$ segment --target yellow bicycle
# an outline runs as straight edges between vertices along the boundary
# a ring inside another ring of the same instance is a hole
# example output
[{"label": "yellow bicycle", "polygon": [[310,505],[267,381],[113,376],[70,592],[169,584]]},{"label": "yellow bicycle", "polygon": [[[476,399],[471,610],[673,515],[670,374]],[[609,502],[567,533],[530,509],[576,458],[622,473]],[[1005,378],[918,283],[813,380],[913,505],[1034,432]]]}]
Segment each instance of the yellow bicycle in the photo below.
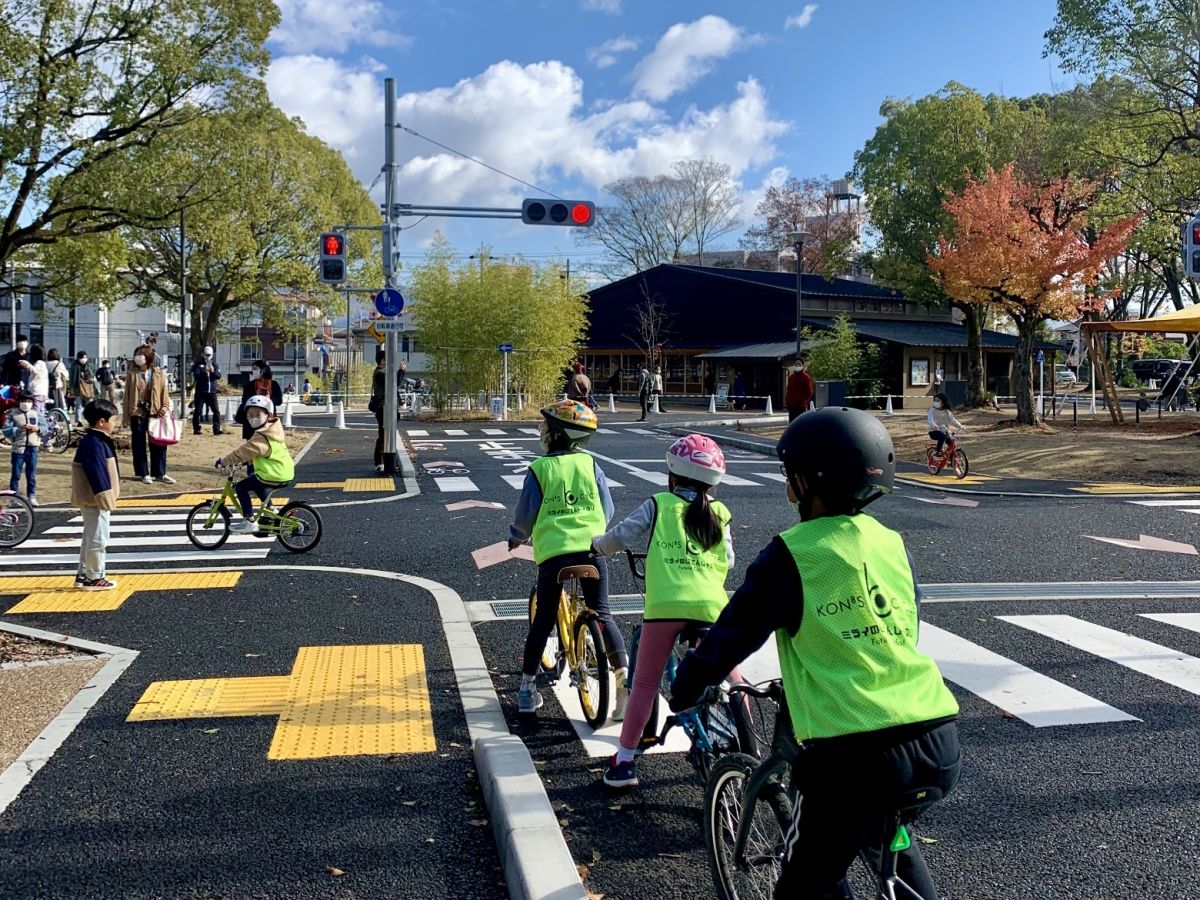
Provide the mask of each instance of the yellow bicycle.
[{"label": "yellow bicycle", "polygon": [[[581,587],[583,579],[599,579],[599,571],[593,565],[579,565],[562,568],[558,574],[558,583],[563,586],[557,606],[556,631],[550,635],[540,661],[542,670],[555,682],[567,671],[571,685],[577,689],[585,720],[594,729],[601,727],[607,719],[610,687],[609,665],[598,614],[586,606]],[[528,613],[531,624],[535,615],[538,601],[536,585],[530,595]]]}]

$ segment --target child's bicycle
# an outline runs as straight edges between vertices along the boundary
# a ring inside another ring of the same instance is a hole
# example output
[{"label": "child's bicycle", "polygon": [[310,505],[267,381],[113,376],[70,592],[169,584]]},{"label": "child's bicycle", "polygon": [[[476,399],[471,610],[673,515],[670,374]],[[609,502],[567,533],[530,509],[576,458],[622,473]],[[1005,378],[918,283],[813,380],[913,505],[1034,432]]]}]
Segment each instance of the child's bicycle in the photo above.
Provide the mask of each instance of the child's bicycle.
[{"label": "child's bicycle", "polygon": [[[786,839],[795,806],[802,800],[789,783],[790,768],[803,748],[796,742],[780,679],[756,686],[737,684],[730,688],[731,694],[766,699],[776,706],[771,752],[762,761],[741,753],[729,754],[715,764],[706,788],[704,803],[704,827],[705,843],[717,895],[720,900],[768,900],[773,897],[786,852]],[[906,825],[944,796],[940,787],[917,789],[891,799],[892,810],[878,845],[860,849],[859,856],[868,874],[862,877],[874,884],[871,895],[874,900],[922,900],[922,896],[897,875],[898,855],[912,844]],[[851,900],[855,897],[847,882],[843,882],[843,896]]]},{"label": "child's bicycle", "polygon": [[[48,408],[44,414],[40,434],[42,448],[51,453],[58,454],[65,452],[71,444],[72,430],[69,418],[63,409],[56,408]],[[3,415],[3,423],[6,427],[13,412],[13,408],[9,408]],[[4,442],[11,445],[11,441],[6,437]]]},{"label": "child's bicycle", "polygon": [[12,491],[0,491],[0,548],[7,549],[16,547],[28,538],[34,528],[34,510],[25,498]]},{"label": "child's bicycle", "polygon": [[[641,751],[665,743],[668,734],[675,725],[681,727],[690,740],[689,761],[703,780],[707,780],[715,762],[727,753],[741,753],[753,757],[758,755],[758,744],[749,707],[744,697],[732,696],[728,681],[707,690],[698,706],[667,716],[660,734],[657,726],[660,706],[664,696],[669,696],[678,664],[706,635],[709,628],[696,623],[684,629],[679,636],[662,675],[660,691],[655,695],[649,718],[643,731],[639,747]],[[638,624],[632,634],[628,675],[631,687],[636,668],[642,625]],[[626,550],[626,554],[633,577],[641,582],[645,579],[645,555]]]},{"label": "child's bicycle", "polygon": [[[322,521],[316,510],[304,501],[290,501],[278,512],[270,506],[271,498],[276,491],[289,485],[283,484],[271,488],[250,519],[258,525],[257,536],[266,537],[274,535],[285,548],[294,553],[301,553],[313,549],[319,542],[322,535]],[[222,494],[213,499],[196,504],[189,512],[186,521],[187,536],[193,545],[202,550],[216,550],[225,543],[231,532],[231,520],[230,507],[240,509],[234,488],[234,475],[242,468],[238,466],[225,466],[220,469],[227,476]]]},{"label": "child's bicycle", "polygon": [[927,446],[927,463],[929,472],[935,475],[939,474],[947,465],[951,465],[955,476],[959,479],[965,478],[969,471],[969,462],[966,454],[958,445],[958,434],[950,431],[949,438],[940,454],[937,449],[937,442],[931,441]]},{"label": "child's bicycle", "polygon": [[[585,720],[592,729],[599,729],[607,720],[610,684],[608,659],[598,614],[586,606],[581,589],[582,579],[599,579],[599,571],[591,564],[565,567],[558,574],[558,582],[564,586],[557,607],[556,632],[550,635],[540,661],[542,670],[555,682],[567,671],[570,683],[577,690]],[[530,624],[534,620],[538,599],[535,585],[530,595],[528,611]]]}]

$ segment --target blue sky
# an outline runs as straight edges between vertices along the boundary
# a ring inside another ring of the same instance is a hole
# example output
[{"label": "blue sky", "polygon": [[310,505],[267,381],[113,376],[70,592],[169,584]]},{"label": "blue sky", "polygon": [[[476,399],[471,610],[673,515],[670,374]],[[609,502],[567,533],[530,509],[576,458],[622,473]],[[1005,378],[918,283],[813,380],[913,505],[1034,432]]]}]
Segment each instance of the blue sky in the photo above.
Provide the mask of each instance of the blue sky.
[{"label": "blue sky", "polygon": [[[790,175],[843,175],[879,121],[878,106],[887,97],[922,97],[954,79],[982,91],[1018,96],[1070,87],[1071,80],[1042,55],[1043,35],[1054,17],[1053,0],[1009,0],[1005,3],[838,0],[813,3],[757,0],[703,4],[622,0],[433,0],[419,4],[395,0],[278,0],[284,20],[272,39],[273,62],[267,80],[275,104],[306,121],[311,131],[342,151],[359,177],[370,184],[382,161],[382,79],[390,75],[398,80],[403,124],[563,196],[603,199],[602,184],[620,176],[666,172],[674,158],[710,155],[730,165],[743,190],[745,219],[765,186]],[[533,192],[407,135],[401,135],[402,201],[508,206]],[[593,251],[577,247],[565,229],[535,228],[500,222],[427,221],[403,235],[405,252],[419,252],[440,226],[464,256],[486,242],[499,254],[563,252],[583,268]]]}]

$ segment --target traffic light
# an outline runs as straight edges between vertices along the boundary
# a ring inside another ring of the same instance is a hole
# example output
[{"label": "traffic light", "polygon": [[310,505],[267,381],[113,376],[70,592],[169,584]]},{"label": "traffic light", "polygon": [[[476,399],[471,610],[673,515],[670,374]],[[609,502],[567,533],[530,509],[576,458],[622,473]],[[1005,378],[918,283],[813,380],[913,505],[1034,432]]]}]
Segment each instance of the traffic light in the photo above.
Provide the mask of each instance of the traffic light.
[{"label": "traffic light", "polygon": [[1183,225],[1182,232],[1182,261],[1185,274],[1194,279],[1200,279],[1200,215],[1196,215]]},{"label": "traffic light", "polygon": [[319,271],[320,282],[330,284],[338,284],[346,281],[346,238],[344,234],[333,232],[321,233],[319,247],[320,254]]},{"label": "traffic light", "polygon": [[525,199],[522,204],[521,216],[523,224],[577,227],[592,227],[595,219],[595,205],[589,201],[566,201],[543,199]]}]

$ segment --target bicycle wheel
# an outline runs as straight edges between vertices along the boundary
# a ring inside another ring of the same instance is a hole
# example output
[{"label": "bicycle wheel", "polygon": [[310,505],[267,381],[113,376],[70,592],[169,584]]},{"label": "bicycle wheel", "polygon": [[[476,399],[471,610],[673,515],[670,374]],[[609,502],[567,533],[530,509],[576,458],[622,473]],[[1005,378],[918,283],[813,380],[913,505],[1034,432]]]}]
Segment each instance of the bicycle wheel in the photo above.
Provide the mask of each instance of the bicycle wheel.
[{"label": "bicycle wheel", "polygon": [[941,471],[942,466],[939,460],[938,454],[934,448],[927,449],[927,465],[929,473],[936,475]]},{"label": "bicycle wheel", "polygon": [[48,438],[42,442],[51,453],[61,453],[66,451],[70,445],[71,431],[69,419],[62,410],[54,408],[47,411],[48,429]]},{"label": "bicycle wheel", "polygon": [[14,548],[27,539],[31,533],[34,525],[34,512],[28,501],[16,494],[0,494],[0,548]]},{"label": "bicycle wheel", "polygon": [[[561,651],[561,645],[556,625],[547,639],[545,648],[540,659],[541,670],[550,676],[552,680],[559,680],[567,663]],[[534,621],[537,604],[536,584],[530,593],[528,609],[528,617],[530,624]]]},{"label": "bicycle wheel", "polygon": [[954,453],[953,464],[953,469],[955,476],[959,479],[965,478],[969,471],[969,464],[967,456],[963,450],[959,449]]},{"label": "bicycle wheel", "polygon": [[576,684],[585,720],[590,727],[597,729],[603,725],[607,718],[610,686],[608,659],[605,653],[605,646],[598,622],[590,616],[579,616],[574,627],[574,639],[578,663],[576,673]]},{"label": "bicycle wheel", "polygon": [[315,509],[304,501],[294,501],[287,504],[280,513],[275,525],[278,529],[278,541],[289,551],[295,553],[307,552],[315,547],[322,537],[323,529],[321,518]]},{"label": "bicycle wheel", "polygon": [[704,805],[704,828],[705,844],[716,893],[720,900],[768,900],[773,896],[785,853],[785,839],[791,820],[791,805],[782,786],[776,782],[769,782],[753,802],[752,821],[745,849],[745,861],[739,866],[733,857],[738,826],[743,812],[747,783],[757,764],[756,760],[744,754],[736,753],[725,756],[714,767],[706,786]]},{"label": "bicycle wheel", "polygon": [[230,513],[222,502],[214,500],[197,503],[189,512],[186,521],[186,532],[189,539],[194,546],[202,550],[216,550],[226,542],[230,533]]}]

